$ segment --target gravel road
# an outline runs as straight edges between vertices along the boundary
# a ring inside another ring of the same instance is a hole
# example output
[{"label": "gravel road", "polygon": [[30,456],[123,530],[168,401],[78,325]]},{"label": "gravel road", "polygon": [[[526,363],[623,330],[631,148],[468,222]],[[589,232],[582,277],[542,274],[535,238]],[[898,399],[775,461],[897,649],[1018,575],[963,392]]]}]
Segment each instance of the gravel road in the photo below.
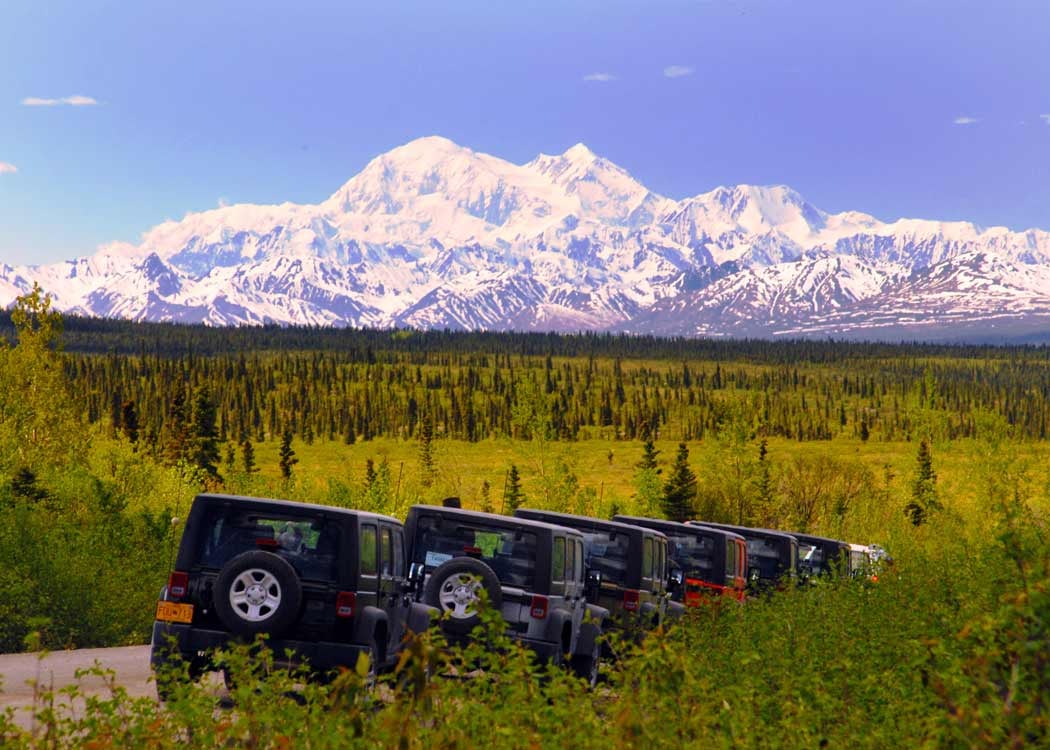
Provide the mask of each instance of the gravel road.
[{"label": "gravel road", "polygon": [[[51,652],[42,657],[36,653],[0,655],[0,710],[13,706],[16,710],[16,719],[25,726],[30,720],[28,708],[32,706],[34,693],[32,682],[56,689],[76,683],[75,672],[79,669],[93,667],[96,662],[115,672],[118,683],[133,696],[155,696],[155,688],[150,679],[149,656],[150,646],[144,645],[114,648],[90,649]],[[106,689],[102,679],[93,676],[80,679],[80,684],[84,694],[105,695]]]}]

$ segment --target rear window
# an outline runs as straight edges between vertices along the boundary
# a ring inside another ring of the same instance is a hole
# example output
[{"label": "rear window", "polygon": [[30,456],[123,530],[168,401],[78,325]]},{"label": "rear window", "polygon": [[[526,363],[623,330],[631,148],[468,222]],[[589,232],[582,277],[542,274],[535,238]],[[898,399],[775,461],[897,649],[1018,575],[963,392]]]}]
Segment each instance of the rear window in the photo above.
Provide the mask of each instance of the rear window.
[{"label": "rear window", "polygon": [[[528,589],[535,585],[535,561],[537,553],[537,537],[535,533],[519,530],[484,527],[461,520],[430,516],[423,516],[418,519],[413,547],[413,562],[423,564],[428,572],[451,558],[469,556],[481,560],[491,567],[503,584]],[[562,547],[562,558],[564,561],[564,547]]]},{"label": "rear window", "polygon": [[593,533],[584,531],[585,559],[587,569],[601,571],[604,580],[619,585],[626,585],[630,543],[629,537],[625,534],[617,532],[607,532]]},{"label": "rear window", "polygon": [[703,580],[707,580],[707,576],[712,574],[715,566],[715,551],[714,540],[708,537],[698,537],[693,535],[683,534],[667,533],[669,548],[669,556],[673,570],[679,570],[687,577],[697,577]]},{"label": "rear window", "polygon": [[287,560],[303,579],[330,580],[337,576],[336,565],[339,541],[339,526],[337,522],[321,517],[310,519],[300,515],[264,513],[251,510],[232,508],[215,508],[206,513],[202,527],[204,531],[196,556],[199,565],[208,568],[220,569],[231,559],[247,551],[260,550],[276,554]]},{"label": "rear window", "polygon": [[[747,544],[749,565],[759,571],[759,576],[764,579],[776,579],[785,568],[792,567],[790,557],[791,553],[789,549],[782,550],[781,545],[776,541],[763,538],[747,538]],[[789,559],[786,565],[781,562],[781,555],[784,551]]]},{"label": "rear window", "polygon": [[823,550],[818,546],[808,544],[800,542],[798,548],[798,555],[799,567],[814,572],[818,572],[824,568],[824,557]]}]

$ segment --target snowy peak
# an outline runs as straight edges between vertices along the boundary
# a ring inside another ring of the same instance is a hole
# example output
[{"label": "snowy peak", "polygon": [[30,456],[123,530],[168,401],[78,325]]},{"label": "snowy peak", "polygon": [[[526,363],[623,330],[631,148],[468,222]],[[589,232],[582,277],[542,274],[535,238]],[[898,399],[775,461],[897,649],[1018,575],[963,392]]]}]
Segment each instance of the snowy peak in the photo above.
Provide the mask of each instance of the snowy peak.
[{"label": "snowy peak", "polygon": [[40,267],[0,267],[0,301],[8,303],[38,280],[61,309],[89,315],[230,325],[263,323],[533,330],[606,330],[685,335],[875,335],[907,329],[912,337],[965,324],[966,330],[1050,315],[1050,232],[980,228],[970,223],[902,219],[887,224],[857,210],[833,214],[818,209],[789,187],[742,185],[718,188],[677,202],[652,192],[624,169],[578,142],[558,155],[541,154],[523,165],[473,150],[439,136],[427,136],[380,154],[319,205],[232,205],[190,214],[147,231],[139,244],[113,243],[92,256]]},{"label": "snowy peak", "polygon": [[582,143],[577,143],[559,156],[541,155],[525,166],[550,180],[578,201],[581,215],[594,217],[606,224],[631,228],[652,222],[658,213],[668,209],[672,202],[650,191],[619,166],[596,155]]}]

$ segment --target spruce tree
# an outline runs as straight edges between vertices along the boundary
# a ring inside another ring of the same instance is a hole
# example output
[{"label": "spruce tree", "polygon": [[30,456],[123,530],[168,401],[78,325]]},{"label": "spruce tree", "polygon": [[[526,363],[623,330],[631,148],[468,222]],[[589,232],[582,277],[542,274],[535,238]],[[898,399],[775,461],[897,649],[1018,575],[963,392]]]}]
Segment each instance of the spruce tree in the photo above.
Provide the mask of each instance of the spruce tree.
[{"label": "spruce tree", "polygon": [[662,510],[667,519],[678,522],[684,522],[693,517],[697,485],[697,480],[696,476],[689,466],[689,452],[685,443],[680,443],[672,469],[664,488],[664,493],[662,501]]},{"label": "spruce tree", "polygon": [[523,504],[525,499],[522,491],[520,475],[516,466],[512,464],[508,472],[507,479],[506,488],[504,496],[504,512],[512,514],[518,508]]},{"label": "spruce tree", "polygon": [[190,422],[186,404],[185,391],[181,386],[177,386],[171,402],[167,417],[167,439],[164,446],[164,461],[170,465],[174,465],[187,458],[191,448],[191,439]]},{"label": "spruce tree", "polygon": [[923,439],[920,443],[918,451],[916,472],[912,485],[912,497],[904,509],[905,514],[915,526],[919,526],[926,522],[931,512],[937,510],[941,507],[937,496],[936,485],[936,475],[932,463],[932,455],[927,441]]},{"label": "spruce tree", "polygon": [[286,428],[283,432],[279,449],[279,466],[281,475],[284,480],[290,480],[292,475],[292,467],[299,462],[291,446],[293,434],[290,428]]},{"label": "spruce tree", "polygon": [[140,429],[138,412],[134,400],[125,400],[121,406],[121,430],[127,439],[134,445],[138,443]]},{"label": "spruce tree", "polygon": [[202,385],[195,391],[192,420],[189,431],[191,436],[188,457],[191,463],[212,478],[219,479],[218,466],[220,459],[216,413],[216,409],[208,385]]},{"label": "spruce tree", "polygon": [[253,444],[249,438],[245,436],[240,445],[241,451],[242,468],[246,475],[250,475],[258,471],[255,460],[255,456]]},{"label": "spruce tree", "polygon": [[658,474],[660,471],[657,467],[657,457],[660,451],[655,448],[653,440],[649,438],[643,443],[643,454],[641,459],[636,465],[637,469],[645,470],[647,469],[656,470]]}]

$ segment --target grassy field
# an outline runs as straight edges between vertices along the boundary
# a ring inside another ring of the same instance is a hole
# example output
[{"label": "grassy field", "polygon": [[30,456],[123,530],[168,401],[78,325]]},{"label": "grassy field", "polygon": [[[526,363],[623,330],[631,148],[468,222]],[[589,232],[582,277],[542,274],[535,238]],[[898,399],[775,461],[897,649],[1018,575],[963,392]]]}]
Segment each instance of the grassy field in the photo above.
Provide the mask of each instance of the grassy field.
[{"label": "grassy field", "polygon": [[[600,501],[599,510],[630,506],[635,492],[634,479],[643,448],[639,442],[593,440],[542,445],[506,439],[477,442],[435,440],[436,481],[430,489],[419,486],[419,441],[380,439],[349,446],[336,442],[293,443],[299,462],[294,468],[296,497],[320,500],[326,496],[330,479],[362,484],[368,459],[388,462],[396,485],[399,474],[401,505],[417,501],[434,502],[452,494],[461,497],[466,507],[479,508],[482,482],[489,482],[493,505],[499,511],[508,467],[514,463],[519,469],[526,498],[539,496],[539,467],[566,463],[584,488],[590,488]],[[996,470],[990,461],[1016,460],[1026,466],[1036,505],[1044,506],[1050,471],[1050,442],[1010,442],[993,458],[985,441],[955,440],[932,446],[939,492],[947,508],[975,520],[988,511],[980,477]],[[841,462],[860,464],[872,472],[878,489],[887,491],[869,499],[872,510],[896,517],[906,501],[916,466],[917,443],[869,441],[845,438],[804,442],[773,438],[768,441],[769,458],[775,472],[797,458],[814,459],[825,455]],[[719,471],[724,447],[715,439],[688,443],[691,463],[701,485]],[[269,489],[280,491],[277,443],[267,442],[256,445],[257,462]],[[678,442],[657,440],[656,444],[666,472]],[[757,455],[758,444],[752,441],[743,450]]]}]

